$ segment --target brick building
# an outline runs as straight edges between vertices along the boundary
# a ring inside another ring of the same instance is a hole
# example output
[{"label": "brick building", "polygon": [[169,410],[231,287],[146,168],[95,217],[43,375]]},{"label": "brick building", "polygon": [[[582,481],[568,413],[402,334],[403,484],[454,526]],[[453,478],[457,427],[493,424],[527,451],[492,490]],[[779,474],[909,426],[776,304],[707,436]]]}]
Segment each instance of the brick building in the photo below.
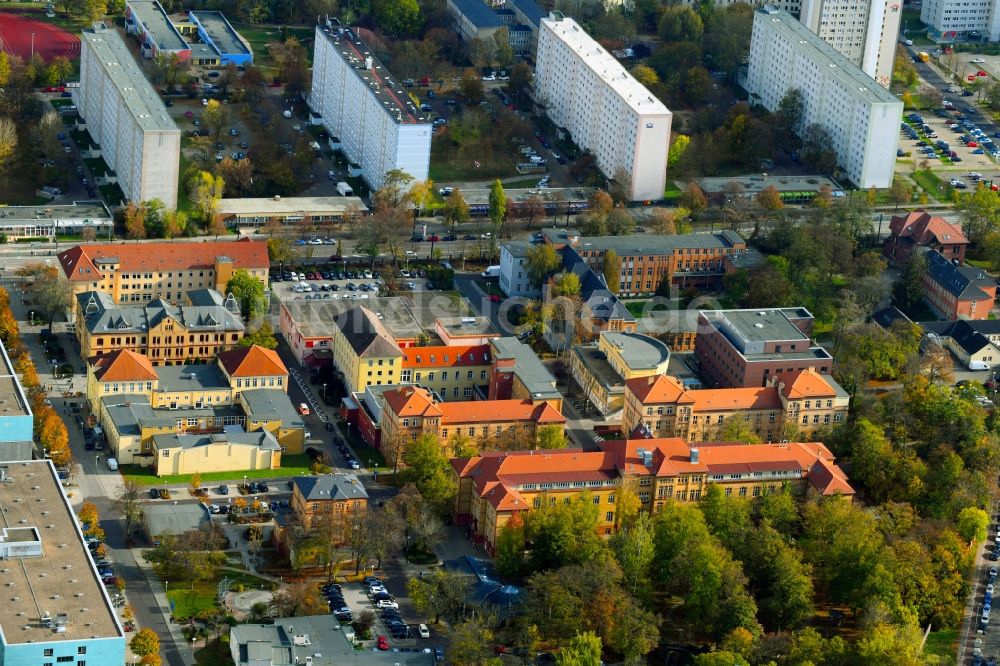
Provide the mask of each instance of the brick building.
[{"label": "brick building", "polygon": [[695,350],[701,373],[709,387],[764,387],[775,376],[781,377],[807,369],[816,369],[821,375],[832,372],[833,358],[823,347],[813,344],[810,337],[813,321],[811,313],[804,308],[781,308],[765,310],[721,310],[700,312],[695,346]]},{"label": "brick building", "polygon": [[954,224],[924,211],[918,210],[902,216],[894,216],[890,222],[890,235],[884,243],[883,250],[886,257],[896,265],[906,264],[916,247],[925,247],[939,252],[950,261],[955,260],[960,265],[964,263],[966,248],[969,242],[958,224]]},{"label": "brick building", "polygon": [[926,270],[922,277],[924,299],[935,313],[941,318],[946,320],[969,319],[977,320],[988,319],[995,305],[997,282],[982,269],[970,266],[957,265],[939,252],[935,250],[924,250]]}]

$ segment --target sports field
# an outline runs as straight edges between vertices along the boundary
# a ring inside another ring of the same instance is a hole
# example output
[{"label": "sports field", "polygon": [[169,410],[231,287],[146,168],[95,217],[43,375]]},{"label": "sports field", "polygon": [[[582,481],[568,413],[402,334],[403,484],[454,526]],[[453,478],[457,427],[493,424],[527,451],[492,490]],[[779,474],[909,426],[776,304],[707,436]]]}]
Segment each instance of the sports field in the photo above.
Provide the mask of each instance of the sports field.
[{"label": "sports field", "polygon": [[57,56],[63,56],[71,60],[78,58],[80,53],[80,41],[78,37],[52,24],[32,19],[24,15],[0,12],[0,47],[9,54],[19,56],[25,60],[30,60],[33,52],[38,54],[47,62]]}]

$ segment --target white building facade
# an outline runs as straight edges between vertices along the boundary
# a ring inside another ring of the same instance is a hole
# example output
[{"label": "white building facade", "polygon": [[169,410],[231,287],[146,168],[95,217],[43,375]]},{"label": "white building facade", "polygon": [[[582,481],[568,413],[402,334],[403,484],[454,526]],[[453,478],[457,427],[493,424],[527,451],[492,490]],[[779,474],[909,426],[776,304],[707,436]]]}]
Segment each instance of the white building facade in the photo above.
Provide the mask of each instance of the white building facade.
[{"label": "white building facade", "polygon": [[891,82],[892,72],[901,19],[901,3],[894,0],[801,0],[800,20],[810,29],[884,87],[888,88]]},{"label": "white building facade", "polygon": [[672,114],[648,89],[637,81],[612,55],[593,39],[573,20],[556,11],[540,22],[535,78],[537,101],[544,106],[550,119],[558,126],[568,131],[576,145],[593,153],[598,167],[611,179],[622,169],[630,180],[630,200],[662,200],[666,179],[666,168]]},{"label": "white building facade", "polygon": [[118,184],[128,200],[137,202],[160,199],[168,209],[176,208],[178,187],[181,134],[158,95],[146,78],[115,29],[98,27],[82,31],[80,87],[74,92],[79,111],[93,140],[99,144],[102,157],[110,168],[115,171]]},{"label": "white building facade", "polygon": [[775,112],[784,95],[793,88],[801,89],[804,101],[803,120],[800,131],[815,123],[824,127],[832,137],[832,148],[845,175],[859,188],[888,188],[892,183],[903,103],[786,11],[766,6],[755,11],[746,86],[753,102]]},{"label": "white building facade", "polygon": [[1000,41],[1000,2],[996,0],[924,0],[921,9],[921,19],[930,29],[930,36],[941,41],[953,41],[958,39]]},{"label": "white building facade", "polygon": [[502,245],[500,249],[500,263],[499,286],[508,297],[516,297],[537,298],[541,293],[539,286],[532,281],[528,273],[527,266],[528,251],[534,246],[530,243],[521,241],[510,241]]},{"label": "white building facade", "polygon": [[381,186],[386,172],[393,169],[403,169],[417,181],[428,178],[432,129],[431,121],[414,106],[401,83],[395,79],[354,32],[347,28],[319,25],[316,30],[312,85],[309,103],[313,110],[322,117],[322,123],[331,135],[339,139],[341,148],[351,162],[361,167],[363,177],[373,190]]}]

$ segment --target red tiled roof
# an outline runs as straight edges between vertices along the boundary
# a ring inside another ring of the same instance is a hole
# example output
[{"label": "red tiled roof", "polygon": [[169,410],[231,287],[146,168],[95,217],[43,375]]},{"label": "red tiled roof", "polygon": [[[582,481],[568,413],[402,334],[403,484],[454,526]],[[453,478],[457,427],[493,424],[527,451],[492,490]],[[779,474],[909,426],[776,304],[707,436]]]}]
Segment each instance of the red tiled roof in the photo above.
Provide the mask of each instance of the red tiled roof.
[{"label": "red tiled roof", "polygon": [[433,397],[426,389],[416,386],[405,386],[400,388],[386,391],[382,394],[387,407],[399,417],[428,416],[440,416],[441,426],[516,421],[533,421],[540,425],[565,423],[565,417],[548,402],[534,403],[530,400],[496,400],[445,402],[435,403]]},{"label": "red tiled roof", "polygon": [[763,387],[759,388],[732,388],[697,390],[688,392],[694,403],[694,409],[699,412],[722,411],[758,410],[767,409],[782,409],[782,404],[777,389],[772,387]]},{"label": "red tiled roof", "polygon": [[233,377],[246,377],[288,375],[288,371],[276,351],[267,349],[258,345],[247,347],[236,347],[218,354],[219,363],[223,366],[228,374]]},{"label": "red tiled roof", "polygon": [[218,257],[225,256],[233,259],[236,268],[259,269],[269,269],[269,260],[266,242],[245,240],[238,241],[174,242],[169,241],[146,243],[96,244],[77,246],[58,254],[59,262],[68,280],[90,282],[101,280],[102,274],[99,265],[101,259],[116,259],[119,272],[169,271],[213,268]]},{"label": "red tiled roof", "polygon": [[783,385],[782,391],[786,398],[793,400],[803,398],[832,397],[836,396],[836,391],[821,374],[814,369],[810,368],[797,371],[789,375],[783,375],[781,381]]},{"label": "red tiled roof", "polygon": [[681,382],[673,376],[665,375],[651,376],[631,379],[626,381],[626,387],[636,396],[640,403],[646,404],[667,403],[689,403],[694,401],[689,397]]},{"label": "red tiled roof", "polygon": [[402,368],[446,368],[466,366],[479,366],[490,365],[492,359],[489,344],[471,345],[412,347],[403,349]]},{"label": "red tiled roof", "polygon": [[146,356],[127,349],[120,349],[105,355],[96,357],[91,360],[94,370],[94,375],[98,381],[156,381],[158,377],[150,361]]},{"label": "red tiled roof", "polygon": [[399,417],[425,416],[441,416],[441,411],[434,402],[432,397],[425,389],[413,386],[407,386],[396,389],[385,391],[382,395],[388,408]]},{"label": "red tiled roof", "polygon": [[949,222],[941,217],[933,216],[919,209],[904,216],[893,217],[890,222],[890,231],[894,236],[911,239],[916,245],[926,245],[934,241],[941,244],[968,244],[968,240],[962,231],[960,226]]}]

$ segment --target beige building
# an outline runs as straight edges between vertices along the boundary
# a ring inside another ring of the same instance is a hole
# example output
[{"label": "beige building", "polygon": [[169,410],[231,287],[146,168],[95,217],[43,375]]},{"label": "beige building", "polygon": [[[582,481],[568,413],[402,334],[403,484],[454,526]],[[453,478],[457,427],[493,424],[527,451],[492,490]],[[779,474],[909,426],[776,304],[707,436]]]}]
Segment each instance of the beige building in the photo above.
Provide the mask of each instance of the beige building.
[{"label": "beige building", "polygon": [[571,374],[593,405],[605,417],[616,415],[624,406],[625,383],[631,379],[662,375],[667,371],[671,350],[661,341],[643,334],[624,332],[603,332],[595,343],[573,347],[569,356]]},{"label": "beige building", "polygon": [[[639,432],[656,437],[680,437],[689,442],[719,441],[725,432],[751,432],[765,442],[793,439],[809,439],[819,431],[847,421],[850,397],[831,376],[808,369],[774,380],[765,387],[687,390],[679,380],[667,375],[633,379],[625,383],[625,401],[622,419],[622,431],[627,437]],[[733,419],[742,420],[743,424],[730,423]]]},{"label": "beige building", "polygon": [[281,460],[281,446],[267,430],[247,433],[225,433],[208,435],[168,434],[157,435],[152,438],[153,467],[157,476],[267,469],[279,469]]},{"label": "beige building", "polygon": [[74,297],[70,307],[76,309],[76,296],[87,291],[107,292],[114,303],[137,305],[145,304],[155,299],[162,299],[169,303],[181,302],[185,294],[193,290],[210,289],[223,293],[236,270],[243,269],[266,285],[270,266],[266,241],[226,241],[182,242],[176,240],[135,243],[79,245],[60,253],[57,258],[64,278],[71,283]]},{"label": "beige building", "polygon": [[141,304],[117,304],[108,292],[88,291],[77,295],[75,330],[81,356],[89,358],[124,348],[135,350],[147,356],[154,365],[183,363],[213,359],[218,353],[235,345],[243,338],[245,331],[235,300],[230,296],[227,300],[217,290],[199,290],[206,299],[197,305],[173,306],[160,299]]},{"label": "beige building", "polygon": [[633,200],[659,200],[663,198],[666,180],[666,170],[672,114],[654,95],[625,69],[623,65],[571,18],[565,17],[559,12],[554,12],[540,21],[535,76],[535,98],[544,108],[551,121],[567,131],[577,147],[592,152],[600,169],[608,178],[615,178],[621,171],[627,176],[630,186],[629,198]]},{"label": "beige building", "polygon": [[367,508],[368,496],[363,485],[355,475],[336,473],[318,476],[295,477],[292,481],[292,492],[291,507],[304,526],[308,528],[316,521],[326,516],[344,516],[349,513],[363,511]]}]

